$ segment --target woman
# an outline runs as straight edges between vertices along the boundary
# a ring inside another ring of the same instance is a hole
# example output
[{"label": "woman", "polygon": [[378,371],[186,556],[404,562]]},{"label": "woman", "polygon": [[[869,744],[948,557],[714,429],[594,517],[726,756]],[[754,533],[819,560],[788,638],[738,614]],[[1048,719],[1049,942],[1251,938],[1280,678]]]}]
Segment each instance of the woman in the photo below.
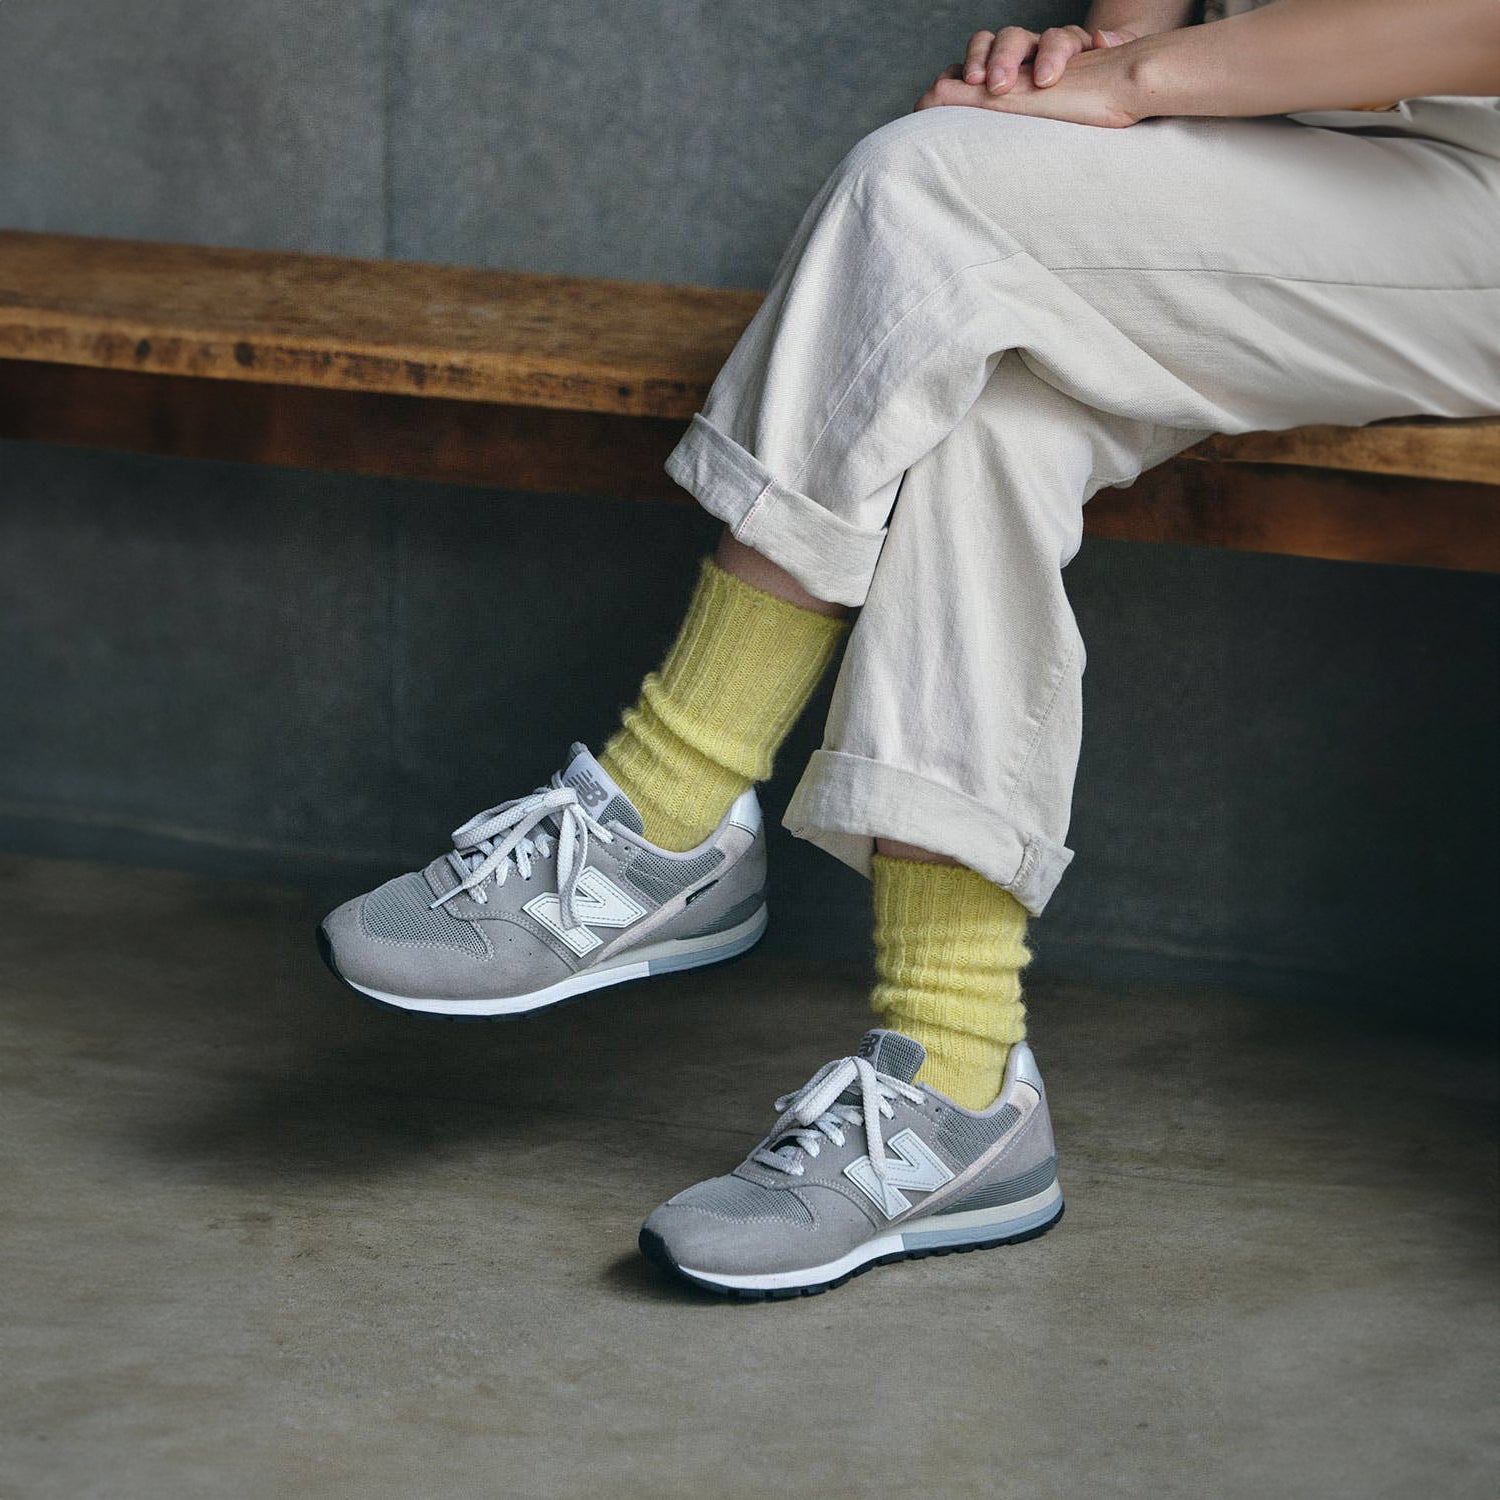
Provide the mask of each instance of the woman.
[{"label": "woman", "polygon": [[1500,411],[1500,99],[1500,4],[1484,0],[1380,0],[1222,0],[1199,25],[1181,0],[1098,0],[1082,27],[978,34],[909,115],[858,143],[810,208],[764,302],[667,467],[727,527],[674,646],[597,760],[580,744],[549,787],[481,814],[456,834],[454,852],[331,913],[321,933],[329,963],[363,993],[407,1008],[449,1014],[518,1014],[623,980],[723,960],[754,944],[764,927],[765,840],[754,791],[857,611],[824,739],[787,810],[787,826],[874,878],[878,1028],[786,1100],[771,1133],[732,1174],[688,1189],[650,1215],[640,1241],[651,1259],[701,1285],[752,1297],[818,1291],[878,1261],[1011,1242],[1045,1232],[1063,1212],[1045,1090],[1025,1037],[1021,985],[1027,917],[1040,915],[1072,856],[1064,842],[1079,744],[1083,651],[1060,575],[1080,544],[1083,502],[1215,432]]}]

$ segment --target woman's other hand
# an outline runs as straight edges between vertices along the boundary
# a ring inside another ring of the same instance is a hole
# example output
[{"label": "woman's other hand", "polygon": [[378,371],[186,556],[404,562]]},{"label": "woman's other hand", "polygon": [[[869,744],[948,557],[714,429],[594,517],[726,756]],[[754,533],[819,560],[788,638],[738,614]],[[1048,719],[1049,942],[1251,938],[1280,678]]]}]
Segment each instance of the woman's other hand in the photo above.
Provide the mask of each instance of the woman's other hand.
[{"label": "woman's other hand", "polygon": [[917,110],[940,106],[970,106],[1006,113],[1030,115],[1106,128],[1121,128],[1135,123],[1144,116],[1131,104],[1139,92],[1133,87],[1127,55],[1113,50],[1119,43],[1102,48],[1094,48],[1071,55],[1066,71],[1044,87],[1035,81],[1034,70],[1022,66],[1003,92],[992,92],[987,82],[968,82],[969,62],[949,67],[915,105]]},{"label": "woman's other hand", "polygon": [[1117,46],[1136,39],[1135,31],[1090,30],[1076,24],[1036,33],[1013,25],[998,31],[977,31],[969,40],[963,65],[956,74],[951,68],[944,76],[959,77],[966,85],[982,87],[990,96],[1001,96],[1015,87],[1026,64],[1030,63],[1029,80],[1037,88],[1047,88],[1058,82],[1071,60],[1083,52]]}]

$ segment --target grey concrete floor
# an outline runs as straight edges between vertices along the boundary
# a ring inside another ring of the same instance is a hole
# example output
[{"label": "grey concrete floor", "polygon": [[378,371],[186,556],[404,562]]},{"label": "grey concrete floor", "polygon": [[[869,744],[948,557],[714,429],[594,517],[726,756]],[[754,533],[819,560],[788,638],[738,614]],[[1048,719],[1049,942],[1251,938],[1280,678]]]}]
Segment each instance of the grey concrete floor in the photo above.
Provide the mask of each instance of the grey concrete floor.
[{"label": "grey concrete floor", "polygon": [[1053,1098],[1070,1213],[1056,1233],[1021,1247],[881,1269],[821,1299],[732,1306],[665,1284],[632,1250],[638,1221],[661,1197],[733,1163],[768,1124],[770,1100],[856,1041],[864,1025],[861,973],[755,958],[710,974],[674,976],[519,1024],[445,1024],[395,1016],[357,1002],[317,965],[307,896],[168,873],[0,857],[1,1493],[7,1497],[318,1497],[829,1496],[1486,1496],[1499,1488],[1495,1059],[1489,1047],[1399,1033],[1356,1014],[1253,1004],[1216,994],[1049,984],[1043,951],[1030,987],[1034,1034]]}]

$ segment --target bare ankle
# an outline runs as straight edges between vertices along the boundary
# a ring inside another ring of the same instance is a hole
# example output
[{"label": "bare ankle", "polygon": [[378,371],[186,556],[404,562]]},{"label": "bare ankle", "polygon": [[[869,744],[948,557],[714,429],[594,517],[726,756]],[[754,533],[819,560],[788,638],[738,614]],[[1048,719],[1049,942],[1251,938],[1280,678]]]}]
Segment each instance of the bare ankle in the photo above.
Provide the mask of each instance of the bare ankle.
[{"label": "bare ankle", "polygon": [[806,610],[831,617],[841,617],[847,612],[844,606],[819,599],[807,591],[790,573],[739,540],[726,528],[721,537],[714,560],[720,568],[756,589]]},{"label": "bare ankle", "polygon": [[961,863],[954,858],[893,839],[876,838],[876,850],[880,855],[890,858],[927,862],[952,866]]}]

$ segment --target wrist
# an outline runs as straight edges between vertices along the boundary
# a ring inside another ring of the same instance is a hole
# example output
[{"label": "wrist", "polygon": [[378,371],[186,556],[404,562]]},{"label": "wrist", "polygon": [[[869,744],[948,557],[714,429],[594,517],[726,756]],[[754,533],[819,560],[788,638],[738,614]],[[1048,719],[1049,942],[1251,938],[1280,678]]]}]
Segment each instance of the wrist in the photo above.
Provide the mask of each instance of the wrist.
[{"label": "wrist", "polygon": [[1116,55],[1125,68],[1121,84],[1121,106],[1136,119],[1164,116],[1214,114],[1223,112],[1212,101],[1223,96],[1223,85],[1213,80],[1214,61],[1199,44],[1205,28],[1192,28],[1192,32],[1166,32],[1146,37],[1119,49]]}]

